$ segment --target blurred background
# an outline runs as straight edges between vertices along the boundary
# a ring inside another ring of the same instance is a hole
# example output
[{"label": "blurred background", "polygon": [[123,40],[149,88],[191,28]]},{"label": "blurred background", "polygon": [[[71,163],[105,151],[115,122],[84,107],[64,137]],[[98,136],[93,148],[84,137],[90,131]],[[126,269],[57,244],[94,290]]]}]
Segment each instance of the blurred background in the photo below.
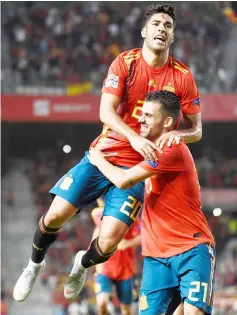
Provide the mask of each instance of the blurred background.
[{"label": "blurred background", "polygon": [[[92,140],[100,133],[102,127],[98,115],[101,87],[109,66],[118,54],[125,50],[143,46],[140,33],[144,11],[151,2],[99,2],[95,1],[77,2],[8,1],[1,3],[1,40],[2,137],[2,246],[1,315],[67,315],[96,314],[93,286],[93,269],[90,270],[86,285],[78,299],[70,302],[63,298],[63,283],[71,269],[74,256],[78,250],[87,248],[93,228],[90,212],[95,205],[89,206],[65,225],[58,240],[49,251],[47,267],[30,296],[24,303],[13,302],[12,291],[16,281],[30,256],[32,238],[39,218],[48,208],[51,201],[48,191],[65,172],[79,161]],[[214,315],[237,315],[237,309],[237,39],[237,2],[182,2],[173,2],[177,12],[177,26],[171,54],[190,67],[200,91],[203,122],[203,137],[201,141],[190,146],[200,178],[203,208],[217,243],[217,258],[216,289],[214,303]],[[136,306],[142,263],[142,259],[139,248],[137,254],[138,275],[135,282],[134,301]],[[111,314],[119,314],[118,303],[115,297]]]}]

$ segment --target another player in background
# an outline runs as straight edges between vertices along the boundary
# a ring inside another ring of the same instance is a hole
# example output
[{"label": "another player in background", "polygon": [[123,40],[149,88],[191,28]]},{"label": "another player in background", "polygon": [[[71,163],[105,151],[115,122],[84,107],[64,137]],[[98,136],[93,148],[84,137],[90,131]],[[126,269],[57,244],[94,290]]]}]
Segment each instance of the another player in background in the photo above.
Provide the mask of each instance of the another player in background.
[{"label": "another player in background", "polygon": [[[104,315],[108,314],[108,308],[107,308],[112,292],[112,287],[115,286],[120,305],[122,315],[132,315],[132,299],[133,281],[133,277],[136,273],[135,248],[141,244],[140,227],[140,219],[137,218],[136,222],[132,226],[122,241],[118,246],[118,250],[116,252],[109,260],[102,264],[96,266],[95,282],[96,302],[97,300],[98,315]],[[93,234],[92,240],[98,237],[101,225],[101,220],[104,208],[103,199],[99,198],[97,202],[99,206],[93,210],[91,214],[96,227]]]},{"label": "another player in background", "polygon": [[[127,170],[119,168],[107,161],[105,155],[97,149],[90,149],[90,161],[119,188],[125,189],[144,179],[148,179],[146,184],[144,206],[142,212],[141,232],[142,238],[142,253],[144,257],[143,276],[140,294],[140,314],[149,315],[165,315],[169,304],[175,293],[179,292],[184,303],[179,308],[178,314],[191,315],[198,315],[211,314],[215,266],[215,257],[214,240],[206,219],[202,211],[200,197],[200,188],[193,158],[187,146],[182,140],[179,144],[175,144],[171,147],[165,146],[163,154],[159,154],[159,159],[155,162],[146,160]],[[174,128],[179,116],[180,102],[176,95],[167,91],[148,92],[142,111],[141,122],[141,135],[154,142],[160,137]]]},{"label": "another player in background", "polygon": [[[111,65],[103,85],[100,108],[100,119],[105,125],[102,133],[90,146],[98,148],[108,156],[110,162],[121,167],[132,167],[144,159],[157,160],[157,146],[162,147],[166,141],[170,145],[181,138],[187,143],[197,141],[201,138],[202,130],[198,91],[189,69],[184,65],[169,55],[170,46],[174,38],[174,31],[176,19],[173,6],[168,5],[152,5],[147,9],[141,34],[144,39],[143,47],[134,49],[124,52],[117,57]],[[63,225],[82,207],[94,201],[105,192],[105,207],[99,237],[94,240],[86,253],[82,251],[76,256],[73,268],[64,289],[65,298],[73,298],[77,296],[83,287],[88,267],[107,261],[113,255],[117,246],[124,237],[135,220],[143,202],[144,188],[143,182],[125,190],[118,189],[95,167],[88,161],[88,152],[84,158],[61,179],[49,192],[55,197],[46,214],[41,218],[33,240],[31,257],[27,266],[17,282],[13,294],[15,301],[22,301],[27,298],[39,273],[43,270],[45,263],[44,259],[49,247],[56,239]],[[139,135],[140,129],[139,117],[141,112],[145,96],[147,92],[156,90],[167,90],[175,92],[180,99],[185,126],[185,130],[173,130],[160,137],[156,144]]]}]

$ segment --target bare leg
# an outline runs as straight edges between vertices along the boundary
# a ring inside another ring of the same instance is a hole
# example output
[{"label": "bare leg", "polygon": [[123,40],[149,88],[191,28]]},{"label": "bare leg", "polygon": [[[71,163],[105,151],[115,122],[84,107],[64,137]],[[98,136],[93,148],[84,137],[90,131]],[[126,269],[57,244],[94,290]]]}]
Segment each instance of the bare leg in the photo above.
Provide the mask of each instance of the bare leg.
[{"label": "bare leg", "polygon": [[188,302],[184,302],[184,315],[205,315],[205,313],[203,311],[196,307],[192,305],[187,303]]}]

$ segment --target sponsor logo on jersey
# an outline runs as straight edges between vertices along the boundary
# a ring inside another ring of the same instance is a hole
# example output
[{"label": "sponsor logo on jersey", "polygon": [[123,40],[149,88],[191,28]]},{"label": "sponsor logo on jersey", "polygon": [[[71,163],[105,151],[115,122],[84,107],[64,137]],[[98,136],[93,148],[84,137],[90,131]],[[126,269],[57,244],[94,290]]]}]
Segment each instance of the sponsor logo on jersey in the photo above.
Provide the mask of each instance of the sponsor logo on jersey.
[{"label": "sponsor logo on jersey", "polygon": [[119,76],[117,76],[114,74],[109,74],[107,77],[105,84],[105,88],[106,87],[118,88],[119,78]]},{"label": "sponsor logo on jersey", "polygon": [[175,93],[175,88],[171,86],[171,83],[170,83],[167,85],[162,87],[162,90],[165,90]]}]

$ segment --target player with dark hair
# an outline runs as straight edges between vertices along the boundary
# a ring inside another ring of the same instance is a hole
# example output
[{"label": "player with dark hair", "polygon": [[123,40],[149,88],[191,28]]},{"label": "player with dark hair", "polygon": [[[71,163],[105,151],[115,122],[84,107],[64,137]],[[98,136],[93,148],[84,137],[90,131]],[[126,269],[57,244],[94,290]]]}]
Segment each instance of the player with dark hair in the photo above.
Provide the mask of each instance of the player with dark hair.
[{"label": "player with dark hair", "polygon": [[[170,46],[174,38],[175,15],[173,7],[169,5],[153,5],[148,8],[141,33],[144,40],[143,48],[138,48],[123,52],[112,62],[103,86],[100,107],[100,119],[105,124],[102,133],[90,146],[103,150],[110,162],[118,166],[126,168],[134,166],[145,158],[154,162],[157,158],[157,147],[162,148],[167,141],[168,147],[182,139],[187,143],[198,141],[201,137],[202,131],[198,91],[189,69],[185,65],[168,55]],[[75,298],[83,287],[88,267],[107,261],[114,254],[117,246],[124,237],[135,220],[143,202],[144,188],[144,182],[139,182],[136,186],[123,190],[116,187],[94,166],[90,163],[87,151],[84,158],[64,176],[59,181],[49,192],[55,197],[46,214],[41,218],[33,240],[31,257],[27,266],[15,285],[13,296],[16,301],[24,301],[30,293],[36,278],[46,265],[44,259],[49,247],[56,239],[63,225],[82,207],[96,200],[101,194],[105,193],[105,207],[99,237],[94,240],[86,253],[82,252],[75,257],[74,265],[64,289],[65,298]],[[156,144],[140,135],[140,127],[139,118],[147,91],[166,90],[174,92],[180,99],[186,129],[180,130],[172,130],[159,138]]]},{"label": "player with dark hair", "polygon": [[[157,161],[146,160],[129,169],[122,169],[108,162],[105,155],[97,149],[91,148],[89,160],[115,185],[121,189],[126,189],[146,179],[145,198],[142,213],[141,231],[142,239],[142,253],[145,257],[144,261],[142,282],[140,291],[139,314],[150,315],[165,315],[170,302],[177,292],[181,297],[182,303],[175,314],[194,315],[211,314],[215,267],[215,255],[214,240],[206,219],[202,211],[200,197],[200,188],[194,162],[191,153],[184,142],[180,140],[180,144],[175,144],[171,147],[165,146]],[[180,105],[178,97],[171,92],[165,91],[147,93],[140,120],[141,126],[141,135],[154,142],[174,128],[178,118]]]}]

